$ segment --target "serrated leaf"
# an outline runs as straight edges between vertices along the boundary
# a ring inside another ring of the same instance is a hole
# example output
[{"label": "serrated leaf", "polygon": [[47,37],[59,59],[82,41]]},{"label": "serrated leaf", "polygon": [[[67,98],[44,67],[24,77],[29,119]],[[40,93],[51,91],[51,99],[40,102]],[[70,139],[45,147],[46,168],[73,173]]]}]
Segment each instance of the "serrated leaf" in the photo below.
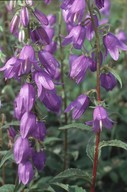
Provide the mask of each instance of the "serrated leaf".
[{"label": "serrated leaf", "polygon": [[60,173],[53,178],[53,182],[55,179],[55,181],[67,178],[71,178],[73,177],[76,178],[74,177],[79,178],[83,178],[83,179],[88,181],[91,182],[91,178],[89,174],[87,172],[80,170],[82,169],[71,168],[69,169],[68,169]]},{"label": "serrated leaf", "polygon": [[61,130],[69,129],[74,128],[84,131],[90,131],[90,127],[82,123],[71,123],[73,124],[66,125],[59,128]]},{"label": "serrated leaf", "polygon": [[0,186],[0,192],[14,192],[15,185],[9,184],[5,184],[7,185],[3,185],[1,188]]},{"label": "serrated leaf", "polygon": [[11,126],[19,126],[19,124],[20,126],[19,121],[13,121],[15,122],[6,123],[3,127],[2,125],[2,129],[5,129],[10,127]]},{"label": "serrated leaf", "polygon": [[13,154],[12,150],[8,150],[10,151],[7,151],[5,155],[3,156],[1,161],[0,164],[0,169],[2,167],[4,163],[8,160],[13,160],[14,158],[13,159]]},{"label": "serrated leaf", "polygon": [[127,150],[127,143],[125,143],[120,140],[111,140],[109,141],[104,141],[100,142],[99,146],[99,150],[100,149],[104,147],[110,146],[115,147],[119,147],[124,149]]}]

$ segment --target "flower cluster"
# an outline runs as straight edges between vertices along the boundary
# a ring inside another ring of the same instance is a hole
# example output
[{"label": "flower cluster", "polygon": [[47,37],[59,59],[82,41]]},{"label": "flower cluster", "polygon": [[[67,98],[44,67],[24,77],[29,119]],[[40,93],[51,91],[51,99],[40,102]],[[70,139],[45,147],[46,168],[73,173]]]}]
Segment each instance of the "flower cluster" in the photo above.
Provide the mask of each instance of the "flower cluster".
[{"label": "flower cluster", "polygon": [[[24,44],[23,48],[20,50],[18,49],[13,57],[10,58],[0,70],[4,72],[5,79],[9,79],[13,78],[21,82],[22,77],[26,78],[26,82],[22,86],[14,102],[14,115],[16,119],[20,121],[20,130],[18,135],[12,134],[12,129],[9,130],[10,135],[14,135],[15,139],[14,148],[14,158],[18,166],[18,170],[19,182],[21,182],[25,185],[29,183],[33,179],[34,175],[34,171],[35,167],[39,172],[43,169],[45,162],[45,153],[41,145],[46,135],[46,128],[44,123],[38,116],[36,108],[36,100],[39,99],[45,106],[47,110],[57,113],[59,113],[61,109],[62,102],[61,97],[57,95],[57,92],[55,86],[60,77],[60,65],[53,55],[56,49],[56,44],[53,39],[55,32],[54,26],[56,19],[54,15],[47,16],[42,12],[36,8],[35,9],[33,1],[29,1],[25,0],[20,6],[20,9],[15,13],[13,17],[10,25],[10,29],[11,33],[15,35],[18,39],[18,40]],[[33,20],[36,20],[37,24],[33,29],[32,25]],[[28,28],[27,32],[28,34],[25,33],[25,28]],[[32,22],[29,16],[32,14]],[[22,37],[21,33],[21,29],[24,33]],[[46,4],[50,3],[50,1],[45,1]],[[36,143],[40,143],[37,148]],[[38,44],[38,50],[35,49]],[[29,39],[25,39],[27,35]],[[27,44],[23,42],[27,40]]]},{"label": "flower cluster", "polygon": [[[70,66],[70,72],[69,74],[71,79],[75,80],[76,83],[79,84],[83,81],[86,75],[87,71],[95,72],[97,69],[98,61],[97,57],[99,57],[99,67],[103,69],[100,72],[100,84],[105,90],[109,91],[113,89],[117,84],[117,80],[110,70],[105,71],[102,64],[104,63],[109,54],[114,60],[118,60],[119,56],[119,49],[127,51],[127,45],[115,35],[108,31],[107,33],[105,26],[103,28],[103,24],[107,23],[110,9],[110,1],[101,0],[97,0],[93,1],[93,6],[101,13],[106,16],[106,21],[104,20],[99,21],[98,16],[92,7],[92,18],[90,11],[88,11],[90,4],[87,0],[81,0],[80,2],[76,0],[63,0],[61,7],[63,15],[64,20],[66,24],[68,34],[63,38],[62,46],[66,46],[71,44],[71,52],[74,48],[82,51],[80,55],[76,55],[72,53],[69,58]],[[93,121],[86,124],[93,126],[93,130],[96,132],[102,130],[102,126],[107,128],[111,128],[113,123],[109,118],[108,114],[101,104],[100,102],[95,108],[93,115]],[[74,119],[79,119],[86,110],[90,102],[89,95],[81,94],[77,99],[69,104],[65,111],[66,112],[73,110],[72,117]],[[99,31],[104,50],[106,51],[104,55],[100,49],[98,56],[95,51],[95,46],[90,50],[86,50],[84,41],[87,40],[92,42],[94,38],[96,33],[95,28]]]}]

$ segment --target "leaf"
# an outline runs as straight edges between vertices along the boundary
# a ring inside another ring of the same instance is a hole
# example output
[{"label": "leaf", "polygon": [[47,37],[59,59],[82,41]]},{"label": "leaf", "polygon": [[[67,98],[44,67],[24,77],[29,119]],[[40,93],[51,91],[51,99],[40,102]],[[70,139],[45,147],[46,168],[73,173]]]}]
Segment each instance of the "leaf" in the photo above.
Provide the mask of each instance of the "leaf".
[{"label": "leaf", "polygon": [[68,192],[85,192],[87,191],[82,188],[83,187],[73,186],[69,186],[68,184],[58,183],[53,183],[53,185],[59,186],[61,188],[67,191]]},{"label": "leaf", "polygon": [[10,151],[7,151],[5,155],[3,156],[1,161],[0,164],[0,169],[2,167],[4,163],[8,160],[13,160],[14,158],[13,159],[13,154],[12,150],[8,150]]},{"label": "leaf", "polygon": [[67,178],[71,178],[73,177],[76,178],[74,177],[81,178],[82,178],[90,182],[91,182],[91,178],[87,172],[83,171],[80,169],[75,168],[71,168],[69,169],[68,169],[60,173],[53,178],[53,182],[55,180],[59,180]]},{"label": "leaf", "polygon": [[3,126],[1,127],[4,129],[9,128],[11,126],[19,126],[19,124],[20,126],[19,121],[12,121],[14,122],[7,123]]},{"label": "leaf", "polygon": [[101,148],[109,146],[115,147],[119,147],[124,149],[127,150],[127,143],[122,142],[121,140],[118,140],[114,139],[116,140],[104,141],[100,142],[99,147],[100,151],[101,149]]},{"label": "leaf", "polygon": [[1,188],[0,186],[0,192],[14,192],[15,185],[9,184],[5,184],[7,185],[3,185]]},{"label": "leaf", "polygon": [[94,155],[95,145],[95,135],[92,135],[90,138],[86,147],[86,151],[87,155],[91,160],[93,162]]},{"label": "leaf", "polygon": [[45,139],[44,144],[49,144],[53,142],[62,141],[62,139],[55,137],[49,137]]},{"label": "leaf", "polygon": [[71,123],[73,124],[66,125],[59,128],[61,130],[69,129],[74,128],[84,131],[87,130],[85,131],[90,131],[90,127],[82,123]]}]

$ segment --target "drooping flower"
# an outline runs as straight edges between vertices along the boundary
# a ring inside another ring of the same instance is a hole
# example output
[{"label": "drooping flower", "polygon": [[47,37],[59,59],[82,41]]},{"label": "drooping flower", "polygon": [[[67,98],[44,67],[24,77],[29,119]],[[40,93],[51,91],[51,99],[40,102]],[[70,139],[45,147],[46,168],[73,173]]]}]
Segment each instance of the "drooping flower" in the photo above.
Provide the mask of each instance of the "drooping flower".
[{"label": "drooping flower", "polygon": [[77,0],[73,0],[67,1],[65,0],[61,6],[61,8],[67,10],[68,8],[68,13],[67,18],[70,22],[74,23],[76,20],[78,23],[81,22],[84,14],[84,12],[86,5],[84,0],[79,0],[81,1]]},{"label": "drooping flower", "polygon": [[58,62],[51,53],[44,51],[39,51],[38,54],[39,59],[42,65],[45,67],[46,71],[52,78],[57,77],[56,75],[60,76],[58,75],[60,74],[58,74],[60,70],[60,66]]},{"label": "drooping flower", "polygon": [[34,131],[31,133],[31,137],[32,136],[37,139],[41,141],[43,141],[45,137],[46,133],[46,129],[45,124],[41,121],[37,121],[35,127],[36,128],[32,130]]},{"label": "drooping flower", "polygon": [[[86,21],[87,22],[86,27],[86,38],[90,41],[93,39],[95,32],[94,33],[94,28],[92,23],[91,18],[92,17],[88,16],[85,18],[90,20]],[[96,15],[93,15],[95,26],[98,27],[99,26],[98,19]]]},{"label": "drooping flower", "polygon": [[62,101],[61,97],[57,95],[55,90],[48,91],[47,89],[47,91],[45,90],[44,94],[39,96],[40,101],[42,101],[44,105],[45,105],[47,109],[53,112],[58,113],[59,113],[61,109]]},{"label": "drooping flower", "polygon": [[42,25],[48,25],[48,20],[45,14],[39,10],[40,9],[35,8],[34,13],[35,16]]},{"label": "drooping flower", "polygon": [[[110,7],[111,1],[110,0],[106,0],[104,1],[104,5],[100,10],[100,12],[104,15],[108,17],[110,14]],[[98,1],[99,1],[100,0],[98,0]]]},{"label": "drooping flower", "polygon": [[20,121],[20,133],[22,138],[25,138],[31,135],[34,130],[35,128],[36,130],[36,116],[31,112],[25,112],[22,117]]},{"label": "drooping flower", "polygon": [[118,60],[119,56],[119,49],[126,51],[127,49],[127,45],[125,44],[117,38],[114,34],[110,33],[109,33],[103,37],[103,42],[106,49],[106,56],[108,52],[114,60]]},{"label": "drooping flower", "polygon": [[21,22],[24,27],[27,27],[29,23],[29,15],[28,8],[27,7],[23,7],[21,10],[20,14],[20,18]]},{"label": "drooping flower", "polygon": [[[90,65],[90,62],[92,62],[90,58],[88,57],[84,57],[86,56],[82,55],[76,58],[75,57],[74,55],[71,55],[70,62],[70,77],[75,80],[77,84],[78,84],[83,81],[83,80],[85,77],[86,72]],[[73,56],[75,59],[72,59]]]},{"label": "drooping flower", "polygon": [[89,96],[87,96],[84,94],[83,94],[79,96],[78,95],[77,99],[70,103],[69,105],[65,110],[65,112],[71,112],[69,111],[73,110],[72,114],[72,118],[75,119],[79,119],[86,110],[88,108],[90,101],[88,97]]},{"label": "drooping flower", "polygon": [[14,158],[17,164],[24,162],[25,162],[29,159],[30,153],[30,149],[29,142],[27,138],[23,139],[22,137],[18,137],[16,141],[15,140],[14,149]]},{"label": "drooping flower", "polygon": [[117,80],[116,79],[112,73],[108,72],[109,73],[101,73],[100,77],[101,85],[101,86],[107,90],[108,91],[112,90],[116,85],[117,84]]},{"label": "drooping flower", "polygon": [[18,166],[18,170],[19,182],[22,182],[25,186],[27,184],[33,179],[34,173],[32,165],[30,161],[26,161],[28,162],[20,163]]},{"label": "drooping flower", "polygon": [[79,25],[74,27],[73,27],[70,32],[69,35],[66,36],[63,41],[62,44],[64,46],[68,45],[68,44],[72,43],[75,49],[81,49],[83,45],[85,38],[86,34],[86,30],[84,26]]},{"label": "drooping flower", "polygon": [[[97,69],[97,58],[95,52],[92,53],[92,58],[89,59],[90,63],[89,67],[92,72],[95,72]],[[100,65],[102,65],[103,57],[102,52],[100,52],[100,56],[99,61],[100,61]]]},{"label": "drooping flower", "polygon": [[36,72],[35,75],[35,82],[38,88],[38,96],[39,98],[42,93],[43,90],[44,92],[44,89],[51,90],[55,89],[53,88],[55,87],[53,82],[51,78],[45,71],[40,71],[42,72]]},{"label": "drooping flower", "polygon": [[32,158],[34,166],[39,170],[37,171],[42,171],[44,167],[46,158],[46,156],[44,152],[45,151],[41,151],[39,152],[33,151],[32,154]]},{"label": "drooping flower", "polygon": [[26,83],[25,83],[20,90],[20,91],[14,102],[14,111],[15,111],[14,113],[16,118],[19,119],[20,119],[22,115],[26,112],[32,111],[31,110],[34,104],[35,100],[35,90],[32,84]]},{"label": "drooping flower", "polygon": [[95,0],[96,7],[97,6],[100,10],[103,6],[104,8],[104,0]]},{"label": "drooping flower", "polygon": [[16,34],[16,33],[18,30],[19,25],[20,21],[20,18],[18,14],[15,14],[12,19],[10,25],[10,32],[14,34]]},{"label": "drooping flower", "polygon": [[111,129],[113,125],[113,121],[108,117],[108,114],[106,110],[101,106],[96,106],[95,110],[94,108],[93,117],[93,121],[90,121],[86,122],[87,125],[92,126],[93,130],[93,131],[98,132],[102,130],[102,127],[104,127],[108,129]]}]

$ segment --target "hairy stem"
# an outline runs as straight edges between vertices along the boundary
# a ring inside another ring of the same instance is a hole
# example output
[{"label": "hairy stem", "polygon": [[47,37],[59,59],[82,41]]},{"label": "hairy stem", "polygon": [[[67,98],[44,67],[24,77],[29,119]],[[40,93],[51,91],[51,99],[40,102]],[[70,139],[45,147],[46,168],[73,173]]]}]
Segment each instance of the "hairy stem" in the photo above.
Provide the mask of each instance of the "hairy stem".
[{"label": "hairy stem", "polygon": [[[62,91],[63,106],[63,110],[65,110],[67,106],[67,98],[65,85],[64,70],[64,64],[63,59],[64,61],[64,55],[61,38],[61,20],[62,22],[61,16],[61,12],[59,15],[59,36],[60,50],[60,54],[61,70],[61,75]],[[68,131],[66,130],[64,130],[64,170],[67,169],[68,165]],[[67,113],[64,113],[64,124],[67,125],[68,121]]]},{"label": "hairy stem", "polygon": [[[87,0],[87,4],[91,19],[95,34],[96,51],[97,63],[97,72],[96,76],[97,86],[96,85],[97,97],[98,105],[99,105],[101,101],[100,84],[100,43],[99,34],[98,27],[96,25],[94,18],[92,7],[90,6],[90,2],[91,1]],[[92,182],[90,192],[95,192],[96,175],[97,174],[98,158],[99,149],[100,137],[100,130],[97,134],[96,132],[96,144],[94,158],[93,166],[92,177]]]}]

